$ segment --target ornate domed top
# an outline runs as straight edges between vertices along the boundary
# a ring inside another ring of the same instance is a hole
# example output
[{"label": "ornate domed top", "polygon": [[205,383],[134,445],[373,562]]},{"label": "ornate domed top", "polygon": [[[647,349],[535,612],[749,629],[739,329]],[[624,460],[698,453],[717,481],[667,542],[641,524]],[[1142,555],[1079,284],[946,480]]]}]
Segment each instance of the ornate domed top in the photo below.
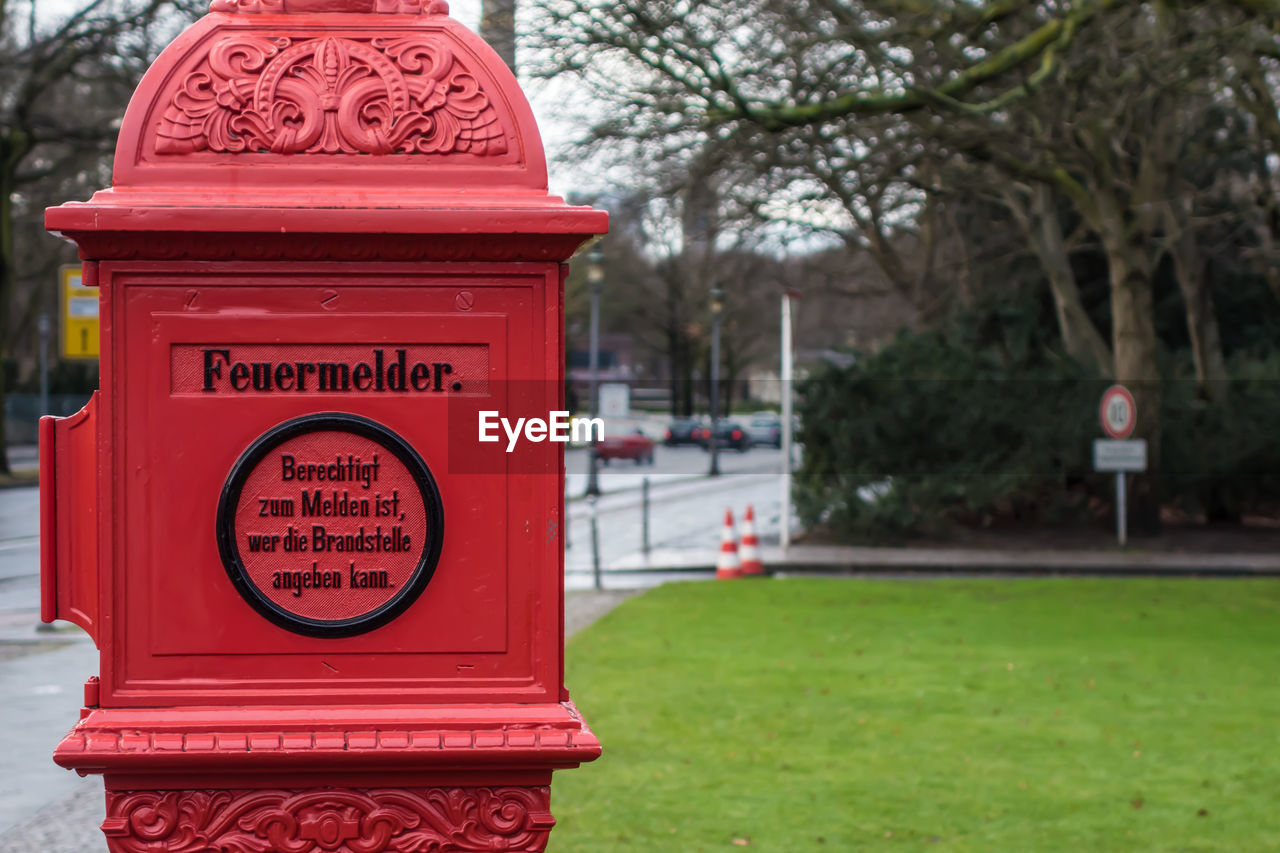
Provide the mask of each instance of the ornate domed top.
[{"label": "ornate domed top", "polygon": [[449,5],[443,0],[428,0],[425,4],[420,0],[213,0],[210,5],[210,12],[246,13],[250,14],[269,13],[346,13],[419,14],[448,15]]},{"label": "ornate domed top", "polygon": [[350,230],[355,215],[363,231],[418,233],[604,233],[605,213],[571,206],[548,194],[545,156],[532,112],[513,74],[487,44],[448,16],[445,2],[433,0],[214,0],[211,12],[178,37],[156,60],[135,92],[120,128],[111,189],[98,192],[90,202],[49,209],[47,226],[70,236],[89,230],[155,230],[166,217],[165,230],[187,230],[195,220],[180,220],[175,209],[197,211],[204,231]]}]

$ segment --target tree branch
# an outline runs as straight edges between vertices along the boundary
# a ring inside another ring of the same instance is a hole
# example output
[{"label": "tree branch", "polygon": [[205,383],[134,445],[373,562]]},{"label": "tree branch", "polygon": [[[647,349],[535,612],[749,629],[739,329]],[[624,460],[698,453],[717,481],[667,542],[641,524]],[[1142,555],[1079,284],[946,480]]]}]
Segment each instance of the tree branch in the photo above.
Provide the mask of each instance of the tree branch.
[{"label": "tree branch", "polygon": [[[773,102],[757,103],[731,110],[713,109],[708,112],[710,122],[723,122],[746,119],[773,131],[791,127],[815,124],[853,115],[901,114],[918,110],[938,101],[955,102],[979,87],[1043,55],[1053,47],[1070,41],[1077,29],[1100,13],[1125,0],[1095,0],[1074,8],[1062,17],[1047,22],[1028,35],[1000,51],[996,55],[968,67],[946,82],[932,88],[908,88],[900,93],[866,90],[850,92],[821,102],[789,105]],[[1040,79],[1050,70],[1041,68]]]}]

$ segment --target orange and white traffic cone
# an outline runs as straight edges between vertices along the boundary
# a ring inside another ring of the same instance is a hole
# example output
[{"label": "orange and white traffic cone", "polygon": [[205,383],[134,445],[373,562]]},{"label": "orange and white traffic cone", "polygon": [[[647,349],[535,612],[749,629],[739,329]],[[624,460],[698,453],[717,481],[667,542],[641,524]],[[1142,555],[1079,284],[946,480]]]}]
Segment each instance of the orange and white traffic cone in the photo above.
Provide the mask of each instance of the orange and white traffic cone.
[{"label": "orange and white traffic cone", "polygon": [[738,548],[734,528],[732,513],[730,509],[726,509],[720,552],[717,564],[716,579],[734,579],[742,576],[738,554]]},{"label": "orange and white traffic cone", "polygon": [[741,527],[741,574],[745,576],[759,576],[764,574],[764,568],[760,554],[759,541],[755,530],[753,505],[748,504]]}]

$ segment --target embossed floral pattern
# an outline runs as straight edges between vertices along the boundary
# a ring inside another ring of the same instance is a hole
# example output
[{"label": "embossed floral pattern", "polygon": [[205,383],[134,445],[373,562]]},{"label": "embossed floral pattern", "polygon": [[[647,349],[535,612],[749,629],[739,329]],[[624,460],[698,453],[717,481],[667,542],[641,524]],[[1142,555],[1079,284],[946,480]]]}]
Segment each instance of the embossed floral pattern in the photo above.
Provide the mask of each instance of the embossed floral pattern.
[{"label": "embossed floral pattern", "polygon": [[554,822],[548,810],[549,792],[546,787],[469,788],[265,790],[205,790],[108,792],[108,816],[102,827],[112,853],[341,853],[541,853]]},{"label": "embossed floral pattern", "polygon": [[459,64],[447,40],[421,34],[360,40],[332,36],[312,39],[268,38],[238,34],[216,43],[201,66],[187,75],[165,111],[155,146],[158,154],[273,152],[283,154],[451,154],[499,155],[507,151],[504,124],[475,77]]},{"label": "embossed floral pattern", "polygon": [[445,0],[406,0],[346,0],[339,6],[331,0],[211,0],[209,11],[236,14],[257,14],[280,13],[337,12],[395,14],[422,14],[447,15],[449,10]]}]

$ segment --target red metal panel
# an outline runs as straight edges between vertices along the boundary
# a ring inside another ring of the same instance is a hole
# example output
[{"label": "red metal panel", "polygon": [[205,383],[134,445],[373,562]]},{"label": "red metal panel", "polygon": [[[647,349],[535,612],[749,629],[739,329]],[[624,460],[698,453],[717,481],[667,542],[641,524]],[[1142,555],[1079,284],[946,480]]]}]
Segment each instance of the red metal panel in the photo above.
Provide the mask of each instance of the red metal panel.
[{"label": "red metal panel", "polygon": [[[393,800],[403,806],[395,844],[431,844],[411,815],[485,814],[487,822],[438,820],[435,829],[490,850],[542,850],[551,826],[546,790],[552,770],[597,758],[601,749],[563,687],[563,444],[525,442],[510,452],[477,436],[479,411],[544,417],[563,406],[563,261],[608,224],[605,212],[571,206],[547,193],[545,162],[533,116],[511,73],[484,43],[449,18],[438,0],[218,0],[218,9],[175,40],[146,75],[123,122],[112,188],[46,212],[47,226],[78,243],[87,282],[100,285],[101,394],[76,418],[42,423],[43,616],[72,619],[96,634],[102,678],[87,685],[84,718],[56,750],[62,766],[106,775],[110,813],[103,827],[112,851],[178,849],[186,827],[154,824],[157,813],[199,817],[207,837],[249,849],[387,848],[386,826],[370,816]],[[254,804],[280,820],[226,822]]]},{"label": "red metal panel", "polygon": [[[289,317],[292,346],[482,346],[489,352],[483,405],[504,408],[503,397],[524,396],[523,406],[549,411],[558,405],[559,382],[542,380],[541,365],[559,360],[558,308],[551,308],[552,328],[543,304],[559,270],[547,264],[471,271],[450,266],[446,283],[434,283],[439,266],[363,275],[357,288],[322,265],[272,270],[241,265],[217,275],[167,266],[164,274],[103,263],[103,275],[114,292],[113,325],[124,348],[111,351],[117,365],[116,398],[124,403],[121,465],[137,472],[158,456],[170,463],[118,484],[123,526],[152,532],[121,543],[121,562],[131,567],[131,582],[115,592],[121,644],[103,687],[103,705],[345,699],[355,701],[545,700],[559,698],[559,539],[546,543],[532,535],[560,517],[559,445],[529,447],[523,461],[542,455],[549,476],[478,474],[484,465],[468,455],[487,449],[440,429],[450,421],[450,395],[327,394],[202,393],[173,383],[174,353],[204,346],[250,352],[280,338],[281,317]],[[393,429],[416,447],[439,482],[447,520],[441,562],[423,596],[395,622],[368,634],[334,640],[289,634],[251,610],[230,585],[209,536],[220,488],[237,457],[263,432],[292,417],[325,410],[355,411]],[[475,295],[476,307],[463,314],[454,302],[464,284]],[[200,680],[191,678],[192,661],[199,660]]]},{"label": "red metal panel", "polygon": [[39,420],[39,462],[41,487],[40,494],[41,579],[41,620],[46,623],[54,621],[57,617],[56,597],[57,555],[56,481],[55,417],[45,416]]},{"label": "red metal panel", "polygon": [[98,587],[99,576],[97,515],[98,443],[96,416],[98,396],[97,392],[80,412],[67,418],[43,417],[40,423],[41,509],[41,619],[46,622],[63,619],[78,625],[97,641]]},{"label": "red metal panel", "polygon": [[344,773],[373,771],[431,773],[459,770],[487,771],[493,779],[495,768],[515,771],[574,767],[599,756],[601,744],[584,725],[572,702],[501,707],[478,705],[414,709],[347,707],[316,709],[303,713],[285,708],[197,709],[92,709],[55,752],[55,760],[61,765],[91,772],[131,773],[149,769],[166,772],[232,773],[258,770],[271,773],[327,770]]}]

